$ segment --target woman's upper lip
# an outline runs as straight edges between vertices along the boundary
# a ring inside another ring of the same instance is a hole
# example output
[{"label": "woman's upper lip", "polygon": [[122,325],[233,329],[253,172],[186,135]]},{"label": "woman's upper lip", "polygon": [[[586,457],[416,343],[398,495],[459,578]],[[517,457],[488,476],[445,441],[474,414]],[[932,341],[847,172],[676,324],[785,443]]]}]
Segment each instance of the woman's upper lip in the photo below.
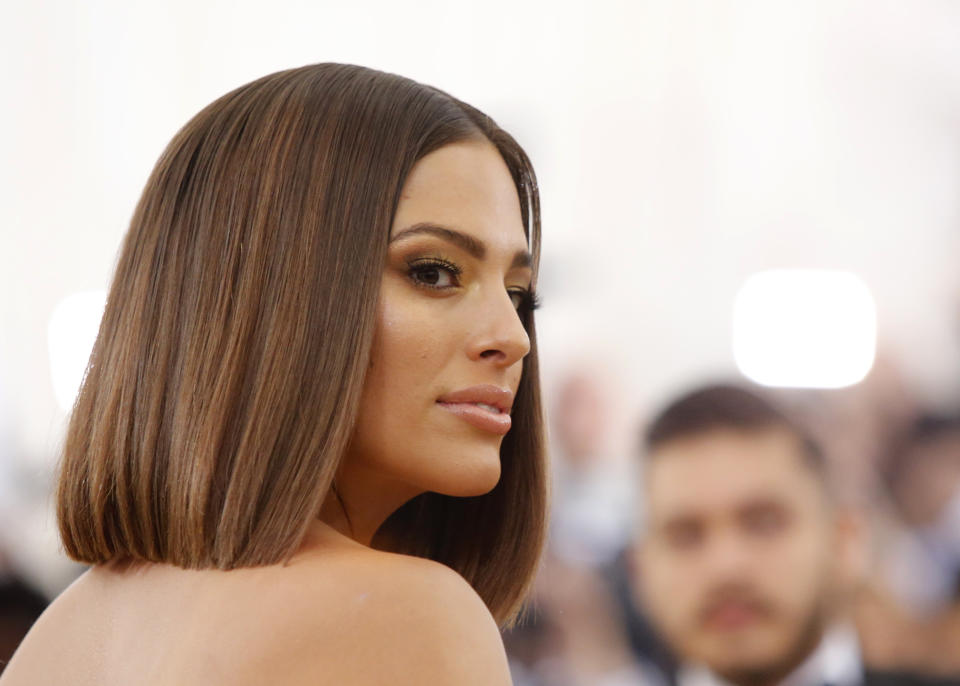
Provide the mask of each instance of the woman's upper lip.
[{"label": "woman's upper lip", "polygon": [[460,403],[481,403],[495,407],[501,412],[510,413],[515,393],[511,391],[491,384],[482,384],[449,392],[438,398],[436,402],[449,404]]}]

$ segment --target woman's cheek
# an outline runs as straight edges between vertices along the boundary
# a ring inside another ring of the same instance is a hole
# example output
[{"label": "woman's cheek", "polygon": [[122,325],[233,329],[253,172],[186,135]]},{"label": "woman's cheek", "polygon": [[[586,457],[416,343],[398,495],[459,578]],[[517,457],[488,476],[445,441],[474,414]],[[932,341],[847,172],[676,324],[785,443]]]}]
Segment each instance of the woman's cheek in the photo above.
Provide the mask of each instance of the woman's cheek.
[{"label": "woman's cheek", "polygon": [[417,375],[421,381],[428,381],[442,370],[429,368],[433,360],[440,358],[447,332],[443,313],[438,311],[437,302],[420,295],[422,302],[411,302],[405,298],[396,298],[383,302],[381,309],[380,344],[383,354],[383,362],[400,376]]}]

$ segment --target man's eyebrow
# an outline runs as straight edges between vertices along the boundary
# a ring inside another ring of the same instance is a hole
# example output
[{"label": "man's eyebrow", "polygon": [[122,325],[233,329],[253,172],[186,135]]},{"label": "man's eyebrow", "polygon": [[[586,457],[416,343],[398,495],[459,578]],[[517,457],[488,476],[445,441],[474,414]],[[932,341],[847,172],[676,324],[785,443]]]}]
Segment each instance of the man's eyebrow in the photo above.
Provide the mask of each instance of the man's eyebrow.
[{"label": "man's eyebrow", "polygon": [[738,514],[750,513],[758,510],[771,509],[786,511],[790,509],[791,504],[780,499],[773,495],[765,495],[756,496],[739,503],[736,509]]},{"label": "man's eyebrow", "polygon": [[[416,235],[432,235],[458,246],[475,258],[481,260],[485,258],[487,251],[483,242],[465,233],[435,224],[425,222],[415,224],[400,231],[390,238],[390,243]],[[510,268],[527,268],[532,266],[532,258],[529,252],[525,250],[521,250],[514,255]]]}]

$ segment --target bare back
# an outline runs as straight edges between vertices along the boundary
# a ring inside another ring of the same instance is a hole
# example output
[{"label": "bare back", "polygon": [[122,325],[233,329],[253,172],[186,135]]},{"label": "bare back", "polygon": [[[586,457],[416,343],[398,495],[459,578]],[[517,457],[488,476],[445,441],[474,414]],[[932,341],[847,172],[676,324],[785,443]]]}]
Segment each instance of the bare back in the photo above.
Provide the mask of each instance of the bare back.
[{"label": "bare back", "polygon": [[376,551],[329,536],[296,556],[289,564],[224,572],[213,570],[194,571],[153,564],[122,570],[98,567],[87,572],[53,603],[32,629],[0,680],[0,686],[47,684],[117,686],[132,684],[194,686],[281,684],[475,683],[509,684],[505,655],[494,622],[479,598],[460,576],[440,564]]}]

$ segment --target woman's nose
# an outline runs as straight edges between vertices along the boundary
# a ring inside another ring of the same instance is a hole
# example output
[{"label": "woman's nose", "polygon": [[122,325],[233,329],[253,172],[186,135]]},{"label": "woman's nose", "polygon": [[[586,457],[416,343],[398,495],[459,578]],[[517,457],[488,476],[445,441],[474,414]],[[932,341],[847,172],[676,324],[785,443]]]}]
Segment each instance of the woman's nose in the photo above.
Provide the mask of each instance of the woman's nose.
[{"label": "woman's nose", "polygon": [[482,308],[478,313],[475,332],[468,345],[468,354],[470,358],[478,361],[485,360],[497,365],[507,367],[512,365],[528,354],[530,350],[530,338],[509,294],[504,289],[495,297],[487,298]]}]

